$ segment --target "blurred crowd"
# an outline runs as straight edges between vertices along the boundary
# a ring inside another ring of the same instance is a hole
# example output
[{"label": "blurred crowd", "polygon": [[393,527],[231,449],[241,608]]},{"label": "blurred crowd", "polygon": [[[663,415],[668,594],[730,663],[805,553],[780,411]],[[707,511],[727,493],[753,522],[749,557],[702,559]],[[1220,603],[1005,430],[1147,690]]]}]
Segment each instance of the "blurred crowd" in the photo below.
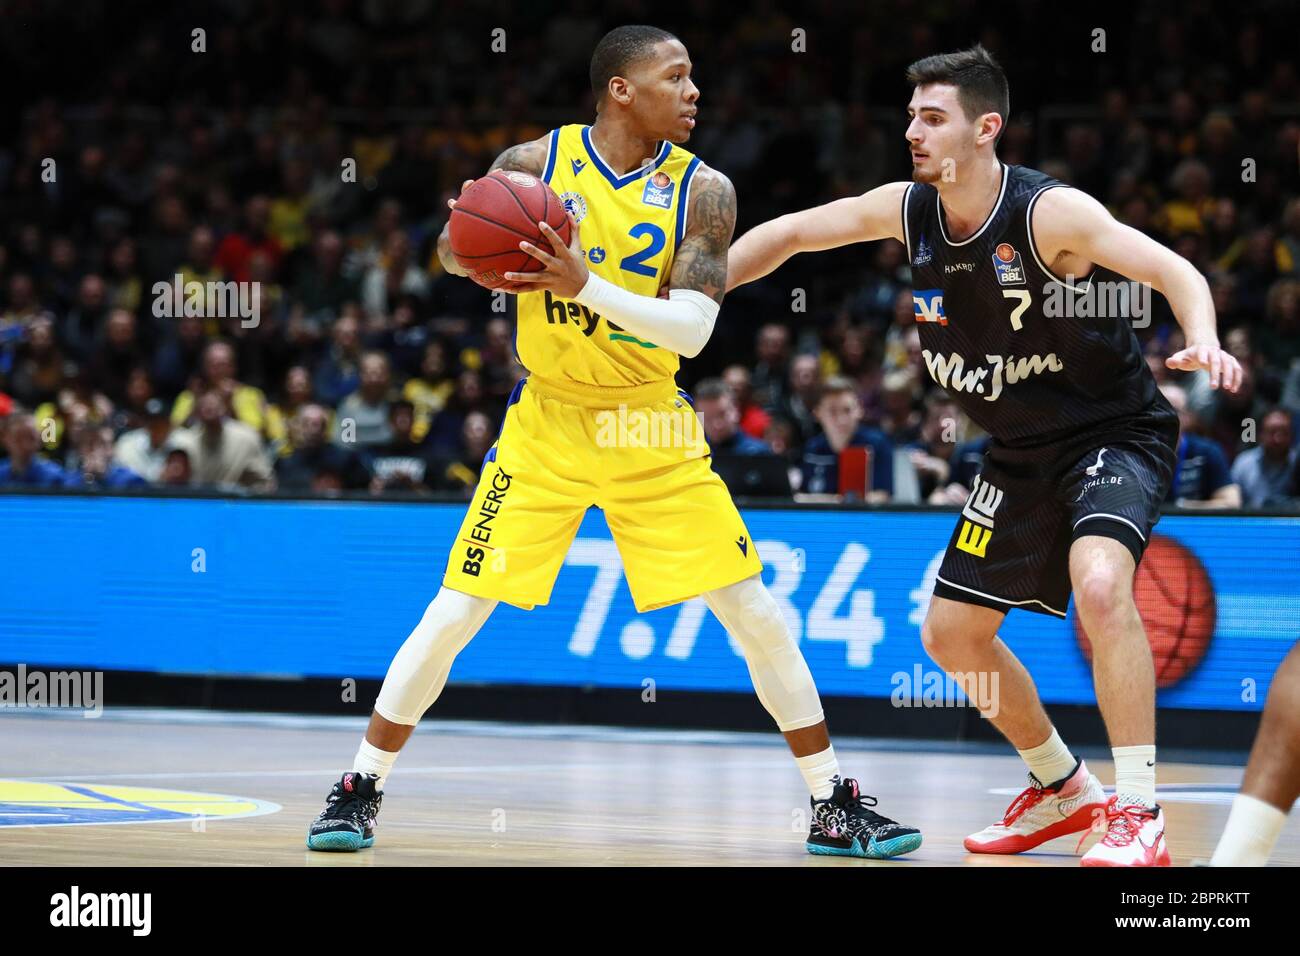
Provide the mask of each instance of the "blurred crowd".
[{"label": "blurred crowd", "polygon": [[[663,21],[649,3],[574,1],[557,17],[536,6],[382,2],[147,4],[153,15],[130,20],[110,3],[85,3],[72,23],[52,4],[0,2],[8,24],[0,49],[14,72],[41,71],[43,51],[61,51],[51,82],[0,117],[0,486],[210,488],[246,491],[470,494],[521,369],[513,352],[513,305],[499,313],[489,292],[442,271],[433,247],[451,194],[509,145],[594,116],[585,68],[596,39],[618,22],[655,22],[679,33],[695,57],[701,124],[688,146],[736,182],[740,232],[770,217],[907,177],[903,69],[917,56],[981,41],[1003,60],[1012,85],[1012,118],[999,149],[1004,162],[1033,165],[1102,199],[1119,219],[1171,246],[1208,276],[1224,342],[1247,370],[1240,394],[1215,393],[1202,375],[1171,372],[1163,364],[1182,338],[1162,299],[1141,336],[1153,372],[1182,415],[1184,436],[1172,500],[1194,507],[1300,506],[1293,417],[1300,412],[1300,92],[1290,28],[1277,4],[1240,5],[1227,20],[1208,2],[1167,13],[1154,3],[1136,3],[1104,55],[1036,29],[1030,14],[986,22],[971,3],[855,5],[851,29],[835,3],[693,4],[689,24]],[[739,494],[855,496],[871,501],[961,503],[987,442],[928,377],[919,350],[905,250],[893,241],[800,258],[726,299],[712,344],[681,370],[722,474]],[[256,322],[209,283],[249,283]],[[803,29],[809,54],[791,52],[792,31]],[[492,29],[504,25],[504,51],[491,52]]]}]

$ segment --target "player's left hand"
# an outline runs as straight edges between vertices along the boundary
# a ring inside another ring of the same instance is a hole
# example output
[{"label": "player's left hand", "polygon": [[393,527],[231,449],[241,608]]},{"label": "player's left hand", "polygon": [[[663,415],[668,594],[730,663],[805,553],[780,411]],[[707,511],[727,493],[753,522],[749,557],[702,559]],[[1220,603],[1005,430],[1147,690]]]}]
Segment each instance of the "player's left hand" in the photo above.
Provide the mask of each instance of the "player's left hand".
[{"label": "player's left hand", "polygon": [[583,256],[578,225],[571,214],[565,213],[570,225],[571,235],[570,243],[566,247],[556,232],[544,222],[538,224],[540,230],[549,242],[555,254],[549,253],[526,241],[520,241],[520,248],[543,264],[543,271],[522,273],[506,272],[504,278],[516,284],[517,288],[509,291],[533,291],[548,289],[560,297],[574,298],[588,282],[589,272]]},{"label": "player's left hand", "polygon": [[1241,385],[1243,374],[1241,367],[1236,358],[1216,345],[1195,345],[1186,348],[1168,357],[1165,364],[1170,368],[1185,371],[1204,369],[1208,371],[1211,387],[1215,389],[1222,387],[1235,393]]}]

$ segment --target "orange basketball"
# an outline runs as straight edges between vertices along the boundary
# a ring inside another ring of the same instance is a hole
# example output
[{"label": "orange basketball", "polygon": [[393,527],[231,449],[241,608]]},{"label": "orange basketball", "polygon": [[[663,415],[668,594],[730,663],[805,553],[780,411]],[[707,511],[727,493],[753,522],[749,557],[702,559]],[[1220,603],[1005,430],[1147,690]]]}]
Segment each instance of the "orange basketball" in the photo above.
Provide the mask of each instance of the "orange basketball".
[{"label": "orange basketball", "polygon": [[543,270],[542,264],[518,247],[525,239],[544,251],[552,248],[537,225],[544,221],[567,243],[571,236],[564,206],[549,185],[530,174],[517,171],[496,170],[477,180],[457,199],[450,216],[449,236],[452,255],[476,283],[488,288],[497,288],[510,284],[504,277],[505,272],[531,272]]},{"label": "orange basketball", "polygon": [[[1177,684],[1200,664],[1213,637],[1216,621],[1216,604],[1212,582],[1200,560],[1183,544],[1162,535],[1153,535],[1135,577],[1134,587],[1135,601],[1153,653],[1157,687],[1164,688]],[[1091,646],[1076,613],[1074,620],[1076,637],[1086,658],[1091,662]]]}]

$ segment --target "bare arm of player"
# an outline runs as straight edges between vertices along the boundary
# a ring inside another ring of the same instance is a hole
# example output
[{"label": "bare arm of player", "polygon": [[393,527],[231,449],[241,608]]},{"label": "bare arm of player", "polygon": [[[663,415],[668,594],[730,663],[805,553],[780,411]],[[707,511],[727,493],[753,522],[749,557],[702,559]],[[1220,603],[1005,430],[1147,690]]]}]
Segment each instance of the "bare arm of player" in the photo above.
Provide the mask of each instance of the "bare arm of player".
[{"label": "bare arm of player", "polygon": [[691,184],[686,228],[682,243],[676,252],[668,284],[671,290],[689,289],[704,294],[720,305],[727,289],[728,251],[734,232],[737,209],[737,200],[733,183],[723,174],[701,164]]},{"label": "bare arm of player", "polygon": [[727,290],[753,281],[770,273],[797,253],[831,249],[855,243],[890,238],[903,241],[902,202],[909,183],[897,182],[883,185],[859,196],[842,199],[768,221],[745,233],[729,250],[727,268]]},{"label": "bare arm of player", "polygon": [[[549,134],[536,140],[512,146],[503,151],[490,166],[488,172],[500,169],[526,172],[539,177],[543,174],[548,151]],[[437,255],[445,270],[452,275],[465,276],[469,273],[458,264],[450,250],[449,221],[444,226],[437,240]],[[464,192],[475,180],[463,181],[460,192]],[[455,206],[456,199],[448,199],[447,204],[450,209]]]},{"label": "bare arm of player", "polygon": [[548,289],[558,296],[575,300],[644,340],[689,358],[699,354],[711,335],[725,290],[728,247],[735,227],[736,193],[727,177],[706,167],[700,167],[692,184],[686,231],[669,275],[667,299],[636,294],[588,270],[584,259],[577,224],[570,215],[571,240],[567,248],[545,222],[538,227],[551,245],[554,255],[524,241],[519,246],[544,265],[541,272],[523,273],[507,272],[504,277],[514,283],[514,291]]},{"label": "bare arm of player", "polygon": [[1185,334],[1186,347],[1166,360],[1168,367],[1183,370],[1207,369],[1211,387],[1236,391],[1241,384],[1242,370],[1236,359],[1220,347],[1212,297],[1206,280],[1187,260],[1140,232],[1115,220],[1101,203],[1081,191],[1070,188],[1052,188],[1041,195],[1034,207],[1032,227],[1035,244],[1044,261],[1060,276],[1055,264],[1075,258],[1070,271],[1082,275],[1088,266],[1076,260],[1087,260],[1150,286],[1165,296]]}]

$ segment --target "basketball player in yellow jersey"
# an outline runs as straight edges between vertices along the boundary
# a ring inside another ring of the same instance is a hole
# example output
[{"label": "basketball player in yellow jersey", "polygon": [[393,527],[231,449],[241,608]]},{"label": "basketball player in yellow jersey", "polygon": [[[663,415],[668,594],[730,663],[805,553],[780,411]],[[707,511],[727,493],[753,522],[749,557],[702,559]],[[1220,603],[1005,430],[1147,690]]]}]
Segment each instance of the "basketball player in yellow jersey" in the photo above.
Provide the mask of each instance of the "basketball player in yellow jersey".
[{"label": "basketball player in yellow jersey", "polygon": [[[543,272],[506,274],[518,299],[517,353],[529,373],[514,389],[497,442],[485,458],[479,484],[449,556],[442,587],[391,664],[352,770],[335,785],[307,840],[314,850],[355,850],[370,846],[385,779],[416,723],[441,692],[453,661],[501,600],[527,610],[547,603],[562,561],[588,508],[601,507],[616,542],[638,612],[701,597],[742,648],[759,698],[784,734],[812,794],[812,821],[807,846],[811,853],[887,858],[918,848],[921,833],[876,814],[854,780],[841,778],[813,679],[776,603],[761,581],[762,562],[725,486],[710,466],[699,422],[674,380],[680,355],[696,356],[708,340],[724,293],[736,204],[732,183],[679,146],[691,136],[699,97],[686,49],[677,38],[655,27],[616,28],[598,43],[590,67],[599,116],[591,126],[570,125],[505,151],[491,167],[546,180],[562,198],[570,215],[573,236],[568,247],[544,226],[551,251],[520,244],[544,265]],[[447,271],[465,275],[450,253],[444,228],[438,252]],[[640,423],[643,441],[624,441],[610,431]]]}]

